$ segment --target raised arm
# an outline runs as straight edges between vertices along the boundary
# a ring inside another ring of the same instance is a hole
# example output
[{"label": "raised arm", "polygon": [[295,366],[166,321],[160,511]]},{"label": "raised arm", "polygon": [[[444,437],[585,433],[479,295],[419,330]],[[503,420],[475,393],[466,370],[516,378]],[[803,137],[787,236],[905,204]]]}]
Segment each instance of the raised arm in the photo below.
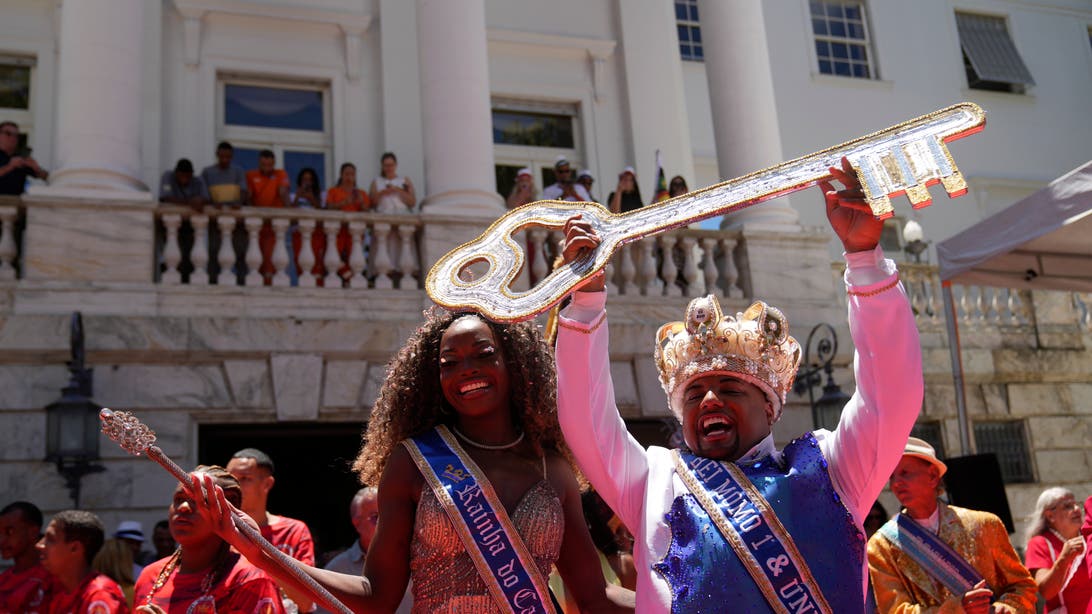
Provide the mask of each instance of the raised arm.
[{"label": "raised arm", "polygon": [[[567,442],[586,476],[607,503],[629,527],[637,528],[643,525],[642,511],[648,472],[647,452],[629,434],[616,406],[610,370],[603,279],[602,275],[592,278],[584,290],[574,293],[572,303],[560,314],[556,349],[559,420]],[[566,224],[565,260],[572,261],[581,250],[598,244],[599,238],[577,216]]]},{"label": "raised arm", "polygon": [[846,275],[850,331],[855,349],[854,372],[857,389],[844,409],[835,432],[820,442],[827,457],[832,481],[858,522],[862,522],[901,456],[904,444],[921,409],[923,386],[920,344],[913,313],[892,261],[885,258],[878,244],[882,226],[863,202],[860,185],[845,160],[842,169],[830,169],[846,188],[837,192],[828,184],[823,184],[830,223],[846,249],[847,270]]}]

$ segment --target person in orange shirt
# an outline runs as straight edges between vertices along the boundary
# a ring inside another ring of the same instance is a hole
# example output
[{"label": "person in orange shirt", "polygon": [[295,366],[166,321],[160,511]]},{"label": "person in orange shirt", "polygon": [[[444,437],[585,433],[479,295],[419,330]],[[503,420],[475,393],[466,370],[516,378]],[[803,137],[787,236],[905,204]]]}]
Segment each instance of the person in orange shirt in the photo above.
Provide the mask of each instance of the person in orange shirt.
[{"label": "person in orange shirt", "polygon": [[[329,188],[326,198],[327,208],[352,212],[367,211],[373,209],[373,204],[367,192],[357,187],[357,170],[354,164],[347,162],[341,165],[339,172],[339,179],[338,184]],[[347,265],[350,255],[352,241],[347,224],[342,224],[337,237],[337,248],[342,265],[338,272],[339,276],[344,280],[351,276],[352,272]]]},{"label": "person in orange shirt", "polygon": [[[275,169],[275,155],[270,149],[259,151],[258,169],[246,171],[248,205],[255,207],[270,207],[281,208],[289,206],[289,197],[290,179],[283,169]],[[262,227],[259,237],[259,244],[262,254],[261,271],[265,285],[270,285],[275,271],[272,262],[272,253],[276,240],[271,224],[267,221]]]}]

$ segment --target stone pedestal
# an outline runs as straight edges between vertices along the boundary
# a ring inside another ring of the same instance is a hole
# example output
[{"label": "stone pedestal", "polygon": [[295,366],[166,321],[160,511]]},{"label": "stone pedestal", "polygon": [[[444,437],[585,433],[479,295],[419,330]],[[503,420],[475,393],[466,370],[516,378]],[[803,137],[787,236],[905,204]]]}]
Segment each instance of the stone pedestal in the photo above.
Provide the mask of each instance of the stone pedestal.
[{"label": "stone pedestal", "polygon": [[[744,288],[746,296],[765,301],[782,309],[788,314],[799,313],[800,309],[812,309],[818,305],[833,305],[835,297],[844,292],[844,288],[835,286],[828,252],[829,234],[817,231],[782,232],[777,233],[744,227],[741,241],[743,257],[738,264],[743,279],[747,280],[749,287]],[[840,318],[845,319],[842,311]]]},{"label": "stone pedestal", "polygon": [[26,208],[26,226],[23,244],[25,279],[39,281],[124,282],[147,283],[153,282],[154,252],[154,201],[141,199],[53,198],[36,193],[24,197]]}]

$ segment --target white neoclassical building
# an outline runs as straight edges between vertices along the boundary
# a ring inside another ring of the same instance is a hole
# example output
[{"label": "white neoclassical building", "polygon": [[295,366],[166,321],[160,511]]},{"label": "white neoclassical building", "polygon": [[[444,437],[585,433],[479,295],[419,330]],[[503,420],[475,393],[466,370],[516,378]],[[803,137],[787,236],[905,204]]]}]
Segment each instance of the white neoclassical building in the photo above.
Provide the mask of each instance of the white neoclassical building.
[{"label": "white neoclassical building", "polygon": [[[592,195],[604,202],[623,167],[633,165],[646,202],[654,190],[657,150],[667,177],[681,175],[693,189],[773,165],[963,100],[975,101],[988,111],[987,130],[950,146],[971,193],[952,202],[937,188],[933,207],[917,211],[900,201],[883,244],[904,260],[902,226],[913,219],[933,244],[1022,198],[1092,156],[1092,8],[1086,0],[972,0],[914,3],[891,0],[561,0],[4,0],[0,22],[0,120],[14,120],[51,179],[0,205],[0,492],[56,510],[72,505],[64,481],[47,457],[47,410],[68,380],[69,315],[81,311],[96,402],[134,412],[157,430],[164,450],[184,466],[225,462],[235,448],[266,447],[282,467],[272,507],[309,520],[325,550],[351,539],[344,509],[355,486],[347,470],[388,360],[429,305],[420,282],[430,263],[499,216],[517,169],[531,167],[538,191],[551,182],[558,155],[595,175]],[[801,341],[815,324],[829,321],[842,339],[832,373],[846,391],[853,387],[837,260],[815,189],[629,246],[612,264],[613,371],[622,408],[644,440],[662,438],[666,408],[649,358],[654,327],[680,315],[688,295],[712,292],[737,311],[757,296],[785,308]],[[999,455],[1014,516],[1026,515],[1041,488],[1062,483],[1084,496],[1092,490],[1092,358],[1087,297],[961,287],[972,447]],[[341,163],[355,162],[363,184],[378,174],[381,153],[396,152],[400,171],[418,185],[419,207],[409,216],[247,208],[196,212],[157,204],[160,175],[182,157],[209,166],[219,141],[232,142],[238,163],[253,168],[259,150],[271,149],[292,180],[304,166],[316,169],[324,188],[334,183]],[[919,430],[951,456],[963,453],[935,273],[927,250],[903,269],[920,316],[928,391]],[[161,470],[101,440],[102,471],[83,478],[80,503],[112,522],[131,516],[150,524],[163,517],[173,483]],[[806,393],[794,396],[778,433],[787,438],[833,418],[812,413]],[[272,286],[261,285],[258,239],[264,224],[275,234]],[[321,231],[332,245],[343,222],[354,240],[347,254],[313,252],[309,237]],[[286,236],[303,236],[298,275]],[[532,249],[549,249],[549,235],[528,236]],[[242,235],[240,250],[212,236]],[[348,288],[335,281],[341,266],[352,271]],[[326,272],[307,273],[318,260]]]}]

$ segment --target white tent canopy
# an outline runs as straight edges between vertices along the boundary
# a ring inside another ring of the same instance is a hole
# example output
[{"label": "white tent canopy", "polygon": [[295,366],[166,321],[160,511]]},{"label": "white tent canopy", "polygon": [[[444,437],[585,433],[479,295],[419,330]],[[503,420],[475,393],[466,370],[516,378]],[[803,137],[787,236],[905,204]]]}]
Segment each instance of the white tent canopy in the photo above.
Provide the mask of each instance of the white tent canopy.
[{"label": "white tent canopy", "polygon": [[969,430],[957,318],[951,287],[952,283],[1026,289],[1092,292],[1092,160],[1022,200],[937,245],[954,382],[962,453],[970,453]]},{"label": "white tent canopy", "polygon": [[1050,185],[937,245],[941,280],[961,284],[1047,290],[1092,291],[1092,160],[1055,180]]}]

